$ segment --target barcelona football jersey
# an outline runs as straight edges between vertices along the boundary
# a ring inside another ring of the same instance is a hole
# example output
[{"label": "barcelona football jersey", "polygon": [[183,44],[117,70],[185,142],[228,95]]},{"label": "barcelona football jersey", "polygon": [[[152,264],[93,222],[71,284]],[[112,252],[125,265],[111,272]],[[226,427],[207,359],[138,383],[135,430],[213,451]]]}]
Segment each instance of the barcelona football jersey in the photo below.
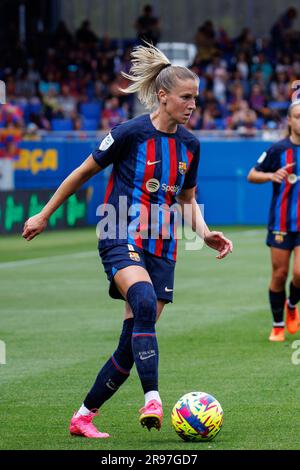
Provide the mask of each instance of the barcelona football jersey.
[{"label": "barcelona football jersey", "polygon": [[[166,133],[157,130],[153,125],[149,113],[133,119],[116,127],[103,139],[98,148],[93,151],[92,156],[102,169],[112,164],[112,172],[107,186],[103,208],[97,213],[100,217],[99,245],[100,249],[124,242],[137,246],[157,256],[175,260],[177,247],[175,211],[169,209],[176,203],[176,197],[182,189],[187,189],[196,186],[200,147],[198,139],[182,126],[177,126],[176,133]],[[105,228],[105,222],[110,229]]]},{"label": "barcelona football jersey", "polygon": [[259,159],[255,167],[256,171],[271,172],[275,172],[288,164],[295,164],[287,169],[289,176],[281,184],[273,182],[273,193],[270,210],[269,217],[268,229],[273,231],[284,232],[300,232],[300,147],[292,143],[289,137],[271,146],[268,151],[263,153]]}]

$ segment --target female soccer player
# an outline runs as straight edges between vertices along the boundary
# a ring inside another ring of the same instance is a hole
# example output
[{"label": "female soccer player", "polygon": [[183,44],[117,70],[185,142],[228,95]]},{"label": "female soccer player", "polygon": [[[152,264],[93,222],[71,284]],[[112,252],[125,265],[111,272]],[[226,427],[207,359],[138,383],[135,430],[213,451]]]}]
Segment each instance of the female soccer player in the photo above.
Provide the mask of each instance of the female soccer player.
[{"label": "female soccer player", "polygon": [[[104,204],[107,211],[114,209],[117,223],[110,229],[110,237],[100,231],[99,252],[105,271],[110,282],[110,296],[125,299],[125,317],[119,343],[115,351],[100,371],[95,382],[77,413],[73,416],[70,426],[70,433],[93,438],[104,438],[110,435],[98,431],[92,421],[101,405],[113,395],[129,376],[131,369],[135,363],[145,396],[145,406],[140,409],[140,423],[149,429],[153,427],[160,429],[163,415],[161,400],[158,390],[158,347],[155,330],[155,324],[167,302],[172,302],[176,248],[174,213],[168,209],[177,200],[185,219],[190,219],[193,228],[208,246],[219,252],[217,258],[224,258],[232,249],[232,243],[220,232],[210,231],[203,220],[195,198],[195,190],[199,157],[199,141],[181,125],[187,123],[195,107],[195,102],[198,92],[198,77],[186,67],[172,66],[165,55],[155,47],[138,46],[134,51],[130,75],[125,75],[133,82],[125,91],[129,93],[137,92],[140,100],[150,109],[157,107],[153,113],[140,116],[114,128],[87,159],[65,179],[52,198],[38,215],[31,218],[25,223],[23,237],[29,241],[45,229],[49,217],[68,197],[83,185],[91,177],[112,163],[113,169],[107,188]],[[169,237],[163,236],[166,226],[159,217],[153,217],[152,208],[159,205],[162,209],[164,217],[169,220]],[[133,229],[136,207],[140,213],[137,229]],[[124,218],[124,200],[127,211]],[[158,236],[153,236],[153,230],[157,232]],[[187,204],[193,210],[186,210]]]},{"label": "female soccer player", "polygon": [[[273,185],[273,195],[270,209],[267,239],[266,243],[271,249],[272,275],[269,290],[269,298],[273,319],[273,326],[269,337],[270,341],[285,341],[284,326],[284,309],[286,313],[286,326],[289,333],[294,334],[299,330],[299,316],[297,304],[300,299],[300,183],[300,100],[296,100],[289,105],[288,116],[289,136],[270,147],[268,151],[263,153],[257,162],[256,166],[249,171],[248,180],[253,183],[263,183],[271,181]],[[292,280],[289,287],[289,295],[287,301],[285,287],[288,275],[292,251],[294,254]]]}]

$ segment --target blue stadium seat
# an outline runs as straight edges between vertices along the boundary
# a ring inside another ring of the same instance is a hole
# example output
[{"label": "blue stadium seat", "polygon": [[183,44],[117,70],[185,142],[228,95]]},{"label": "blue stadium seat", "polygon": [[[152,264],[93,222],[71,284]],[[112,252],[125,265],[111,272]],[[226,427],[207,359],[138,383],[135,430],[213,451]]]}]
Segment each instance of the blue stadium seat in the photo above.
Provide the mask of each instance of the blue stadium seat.
[{"label": "blue stadium seat", "polygon": [[89,102],[87,103],[82,103],[80,106],[80,112],[84,118],[89,119],[100,119],[100,117],[102,109],[102,104],[98,102],[98,103]]},{"label": "blue stadium seat", "polygon": [[263,128],[264,120],[263,118],[257,118],[255,124],[256,129],[260,129],[259,130]]},{"label": "blue stadium seat", "polygon": [[283,102],[275,101],[271,101],[268,106],[269,106],[270,109],[277,110],[287,110],[290,104],[290,102],[289,101]]},{"label": "blue stadium seat", "polygon": [[225,122],[223,118],[215,118],[214,121],[215,121],[216,129],[219,130],[224,130],[226,126],[225,123]]},{"label": "blue stadium seat", "polygon": [[71,119],[52,119],[51,123],[52,129],[52,130],[57,131],[71,131],[73,128],[73,124]]},{"label": "blue stadium seat", "polygon": [[94,131],[98,129],[98,126],[99,120],[95,119],[89,119],[83,118],[82,123],[81,129],[87,131]]},{"label": "blue stadium seat", "polygon": [[30,104],[26,103],[18,103],[18,107],[20,107],[22,109],[23,113],[23,117],[26,124],[29,122],[30,112]]},{"label": "blue stadium seat", "polygon": [[40,103],[30,103],[28,106],[28,111],[29,115],[32,114],[39,115],[42,111],[42,104]]}]

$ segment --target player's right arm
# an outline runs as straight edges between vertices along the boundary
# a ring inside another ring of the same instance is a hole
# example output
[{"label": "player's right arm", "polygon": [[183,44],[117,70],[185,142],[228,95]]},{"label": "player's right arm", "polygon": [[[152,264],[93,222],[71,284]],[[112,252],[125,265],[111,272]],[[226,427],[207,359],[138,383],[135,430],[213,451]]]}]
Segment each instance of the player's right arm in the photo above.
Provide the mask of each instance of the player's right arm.
[{"label": "player's right arm", "polygon": [[47,225],[49,217],[65,202],[67,198],[77,191],[86,182],[94,175],[101,171],[101,167],[96,162],[92,155],[88,155],[90,156],[78,167],[63,181],[47,204],[44,207],[41,212],[30,218],[25,222],[22,235],[28,242],[45,229]]},{"label": "player's right arm", "polygon": [[289,173],[287,170],[293,166],[294,166],[294,163],[290,163],[292,164],[288,164],[274,172],[265,172],[256,170],[254,166],[249,173],[247,178],[249,182],[258,184],[268,182],[270,181],[276,183],[282,183],[282,181],[288,177]]},{"label": "player's right arm", "polygon": [[259,184],[263,183],[270,182],[281,184],[288,176],[294,163],[290,163],[284,166],[281,166],[281,160],[280,156],[282,152],[283,148],[281,145],[272,145],[268,150],[263,152],[257,161],[256,165],[251,169],[247,177],[249,182]]}]

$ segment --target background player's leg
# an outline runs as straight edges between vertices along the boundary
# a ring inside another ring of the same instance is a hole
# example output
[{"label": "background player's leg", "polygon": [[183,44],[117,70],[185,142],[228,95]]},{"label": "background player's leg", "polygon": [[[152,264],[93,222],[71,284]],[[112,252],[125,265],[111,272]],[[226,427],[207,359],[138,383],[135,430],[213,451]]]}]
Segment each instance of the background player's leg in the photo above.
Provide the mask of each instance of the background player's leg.
[{"label": "background player's leg", "polygon": [[291,251],[272,247],[271,250],[272,274],[271,282],[269,288],[269,298],[273,319],[273,327],[269,339],[272,341],[284,341],[284,306],[286,298],[285,287],[289,269],[289,264],[291,253]]},{"label": "background player's leg", "polygon": [[300,299],[300,246],[295,246],[294,251],[293,272],[292,281],[290,282],[288,299],[286,305],[286,318],[287,330],[292,334],[296,333],[299,329],[300,324],[299,321],[299,314],[297,305]]}]

